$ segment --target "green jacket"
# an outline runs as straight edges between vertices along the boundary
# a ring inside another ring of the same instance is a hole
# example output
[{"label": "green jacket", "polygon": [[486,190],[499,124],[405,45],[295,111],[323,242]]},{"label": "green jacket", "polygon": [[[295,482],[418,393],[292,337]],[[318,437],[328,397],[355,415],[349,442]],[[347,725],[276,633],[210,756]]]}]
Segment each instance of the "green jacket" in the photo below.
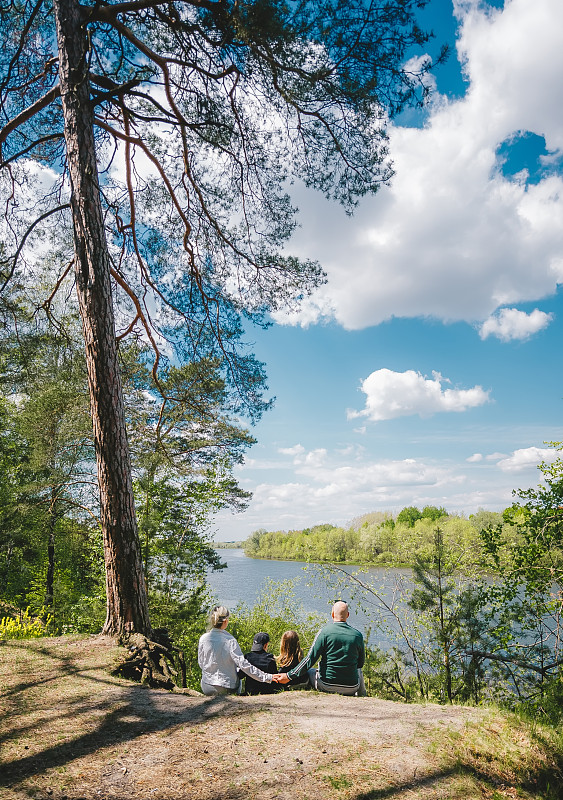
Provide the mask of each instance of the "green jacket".
[{"label": "green jacket", "polygon": [[293,669],[288,672],[289,678],[302,677],[320,658],[319,673],[321,680],[328,683],[350,686],[358,684],[358,670],[363,667],[365,658],[364,641],[361,633],[346,622],[330,622],[318,632],[306,657]]}]

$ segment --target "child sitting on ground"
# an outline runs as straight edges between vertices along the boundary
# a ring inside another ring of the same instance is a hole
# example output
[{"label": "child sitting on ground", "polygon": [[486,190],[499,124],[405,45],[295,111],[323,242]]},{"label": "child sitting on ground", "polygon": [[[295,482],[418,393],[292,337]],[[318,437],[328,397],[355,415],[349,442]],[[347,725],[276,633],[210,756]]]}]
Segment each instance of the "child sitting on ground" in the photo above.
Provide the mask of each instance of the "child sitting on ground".
[{"label": "child sitting on ground", "polygon": [[[280,643],[280,654],[277,659],[277,666],[280,673],[286,673],[298,665],[303,658],[303,652],[301,647],[298,632],[290,630],[283,633]],[[309,685],[308,676],[304,678],[294,679],[284,686],[284,689],[294,688],[299,686],[304,687]]]},{"label": "child sitting on ground", "polygon": [[[244,655],[249,663],[266,673],[274,674],[278,673],[278,668],[274,656],[267,651],[270,638],[268,634],[264,632],[260,632],[254,635],[252,650]],[[252,695],[273,693],[280,688],[277,684],[273,684],[260,682],[247,675],[245,681],[245,694]]]}]

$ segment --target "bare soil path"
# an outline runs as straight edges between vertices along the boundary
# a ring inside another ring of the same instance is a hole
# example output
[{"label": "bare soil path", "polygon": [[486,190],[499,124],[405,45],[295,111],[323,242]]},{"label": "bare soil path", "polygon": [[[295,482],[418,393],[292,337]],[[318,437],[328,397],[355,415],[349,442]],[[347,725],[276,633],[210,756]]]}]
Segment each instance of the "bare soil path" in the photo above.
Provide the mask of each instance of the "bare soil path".
[{"label": "bare soil path", "polygon": [[[274,696],[206,698],[196,695],[153,690],[110,676],[109,671],[119,650],[111,640],[97,637],[0,642],[0,799],[5,800],[95,800],[150,800],[241,800],[245,798],[288,800],[407,798],[535,797],[530,790],[541,775],[528,775],[526,791],[513,782],[535,746],[542,770],[555,768],[523,731],[520,744],[489,711],[459,707],[407,705],[368,698],[350,698],[306,692],[286,692]],[[498,753],[487,758],[485,741],[503,738],[508,760],[504,768],[498,764]],[[459,746],[468,738],[473,742],[464,763],[460,763]],[[475,749],[484,751],[489,770],[482,770]]]}]

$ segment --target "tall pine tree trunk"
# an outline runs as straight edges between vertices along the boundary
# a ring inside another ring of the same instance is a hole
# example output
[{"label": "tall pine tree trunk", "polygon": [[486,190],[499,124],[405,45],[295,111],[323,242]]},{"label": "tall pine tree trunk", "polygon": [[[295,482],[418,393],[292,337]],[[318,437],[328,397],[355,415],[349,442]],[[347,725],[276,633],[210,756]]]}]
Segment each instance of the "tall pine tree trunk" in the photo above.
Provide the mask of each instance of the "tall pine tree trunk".
[{"label": "tall pine tree trunk", "polygon": [[84,335],[99,483],[106,572],[107,616],[103,632],[112,635],[120,635],[134,631],[150,635],[147,599],[133,498],[130,455],[127,439],[121,382],[117,358],[108,248],[104,229],[94,139],[94,118],[87,72],[88,42],[85,21],[78,0],[54,0],[59,56],[59,74],[71,192],[74,238],[76,282]]}]

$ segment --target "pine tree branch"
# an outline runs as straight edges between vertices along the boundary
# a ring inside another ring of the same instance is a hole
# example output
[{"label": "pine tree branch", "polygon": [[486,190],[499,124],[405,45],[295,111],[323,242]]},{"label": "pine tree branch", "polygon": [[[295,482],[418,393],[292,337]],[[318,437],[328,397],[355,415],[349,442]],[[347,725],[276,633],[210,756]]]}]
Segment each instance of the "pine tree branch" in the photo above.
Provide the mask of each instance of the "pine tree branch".
[{"label": "pine tree branch", "polygon": [[[0,131],[0,149],[7,138],[12,132],[29,120],[42,110],[51,104],[56,98],[60,96],[60,87],[58,83],[57,85],[53,87],[34,103],[8,122]],[[5,163],[0,158],[0,166]]]},{"label": "pine tree branch", "polygon": [[28,237],[33,232],[34,228],[51,215],[60,211],[70,208],[70,203],[66,203],[49,210],[35,219],[25,232],[22,237],[19,245],[14,256],[10,261],[12,262],[8,274],[0,288],[0,293],[4,290],[14,274],[16,263]]},{"label": "pine tree branch", "polygon": [[563,658],[549,664],[543,667],[539,667],[523,660],[511,658],[494,653],[476,650],[466,650],[466,654],[486,659],[493,660],[508,664],[511,663],[522,668],[536,672],[542,676],[554,668],[563,664]]},{"label": "pine tree branch", "polygon": [[[127,2],[123,2],[111,5],[106,5],[99,3],[91,9],[84,9],[87,21],[98,21],[113,22],[118,15],[122,14],[133,13],[144,10],[156,10],[161,6],[170,6],[170,0],[130,0]],[[183,2],[193,6],[204,8],[211,10],[215,10],[224,4],[223,0],[217,0],[217,2],[210,2],[207,0],[183,0]]]},{"label": "pine tree branch", "polygon": [[64,134],[61,132],[59,133],[50,134],[39,138],[32,142],[29,146],[7,158],[1,161],[1,165],[5,166],[19,159],[37,147],[50,141],[59,140],[64,139]]}]

